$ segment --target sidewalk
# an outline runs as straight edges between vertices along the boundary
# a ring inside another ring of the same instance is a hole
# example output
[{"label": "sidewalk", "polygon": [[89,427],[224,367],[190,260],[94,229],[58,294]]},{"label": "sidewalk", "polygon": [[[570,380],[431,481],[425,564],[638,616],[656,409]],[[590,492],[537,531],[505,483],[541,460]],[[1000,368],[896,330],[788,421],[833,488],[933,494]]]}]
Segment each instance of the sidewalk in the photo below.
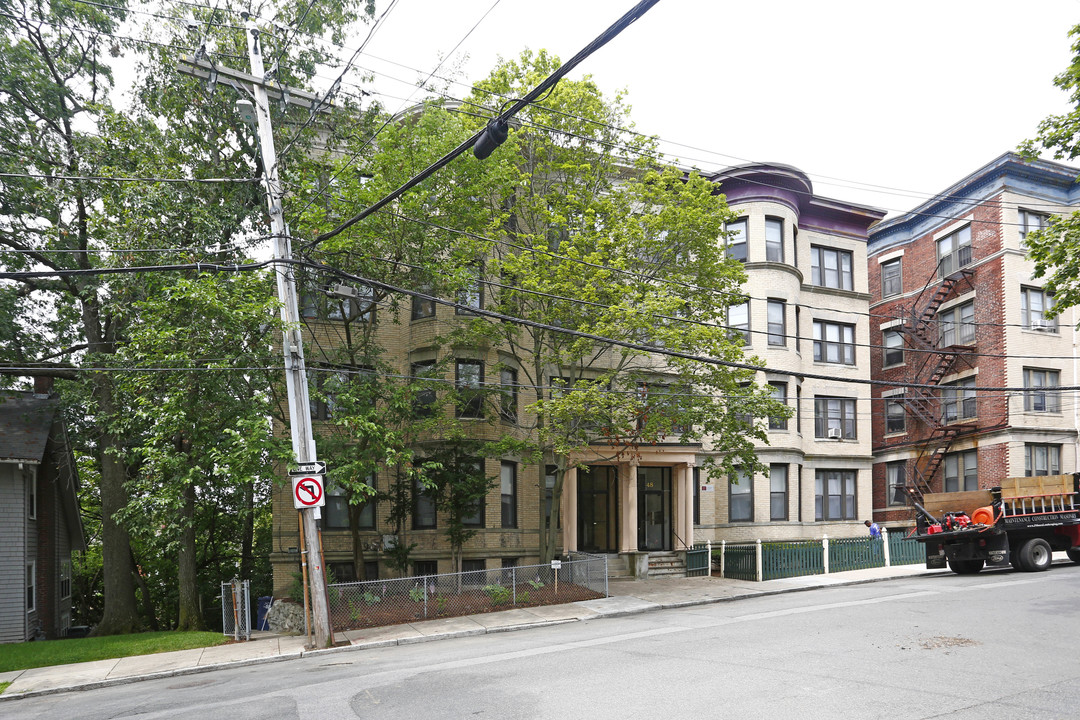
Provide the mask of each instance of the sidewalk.
[{"label": "sidewalk", "polygon": [[280,661],[308,656],[516,630],[659,610],[844,585],[858,584],[898,578],[949,573],[945,570],[928,571],[920,564],[757,582],[715,578],[661,578],[646,580],[612,580],[609,584],[610,597],[561,605],[513,609],[504,611],[336,633],[337,641],[348,640],[349,644],[322,650],[304,650],[305,638],[257,631],[249,642],[205,648],[0,673],[0,681],[13,683],[0,696],[0,702],[31,696],[88,689],[248,665]]}]

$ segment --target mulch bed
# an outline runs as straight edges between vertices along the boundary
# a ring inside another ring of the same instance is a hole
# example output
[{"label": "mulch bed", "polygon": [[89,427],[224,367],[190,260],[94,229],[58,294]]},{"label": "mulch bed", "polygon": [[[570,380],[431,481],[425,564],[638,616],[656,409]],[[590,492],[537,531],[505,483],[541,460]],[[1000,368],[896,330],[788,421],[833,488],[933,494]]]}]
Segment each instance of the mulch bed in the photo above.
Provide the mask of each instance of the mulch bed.
[{"label": "mulch bed", "polygon": [[426,606],[423,600],[416,601],[408,595],[393,595],[368,603],[356,598],[350,604],[345,597],[331,604],[331,622],[336,631],[394,625],[419,621],[565,603],[602,598],[602,594],[581,586],[568,583],[560,583],[557,594],[553,585],[536,588],[523,584],[517,588],[517,604],[513,603],[511,598],[495,599],[479,588],[464,588],[460,591],[441,592],[428,596]]}]

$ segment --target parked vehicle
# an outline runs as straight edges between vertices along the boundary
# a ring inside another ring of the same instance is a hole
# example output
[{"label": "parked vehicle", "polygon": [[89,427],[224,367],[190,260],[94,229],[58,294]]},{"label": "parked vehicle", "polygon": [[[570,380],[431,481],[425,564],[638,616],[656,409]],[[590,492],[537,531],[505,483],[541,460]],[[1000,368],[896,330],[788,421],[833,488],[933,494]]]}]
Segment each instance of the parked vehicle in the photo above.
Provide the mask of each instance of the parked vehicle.
[{"label": "parked vehicle", "polygon": [[984,566],[999,567],[1011,565],[1022,571],[1042,571],[1050,567],[1053,551],[1065,551],[1073,562],[1080,562],[1080,472],[1068,475],[1009,478],[1000,486],[984,490],[927,494],[921,504],[916,501],[917,515],[915,539],[925,544],[927,568],[950,568],[958,574],[978,573]]}]

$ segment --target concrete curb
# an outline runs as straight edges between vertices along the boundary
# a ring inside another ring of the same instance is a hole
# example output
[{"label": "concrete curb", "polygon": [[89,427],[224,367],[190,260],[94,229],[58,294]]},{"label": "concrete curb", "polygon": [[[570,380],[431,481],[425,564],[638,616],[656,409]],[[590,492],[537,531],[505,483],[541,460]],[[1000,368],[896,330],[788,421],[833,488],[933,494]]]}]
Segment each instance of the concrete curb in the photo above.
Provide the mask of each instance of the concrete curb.
[{"label": "concrete curb", "polygon": [[598,601],[580,601],[572,604],[589,612],[580,617],[532,622],[488,628],[481,626],[475,629],[363,642],[331,648],[282,653],[277,655],[196,666],[172,670],[93,681],[73,685],[9,694],[0,694],[0,703],[21,699],[130,684],[146,680],[164,679],[229,669],[386,647],[424,643],[447,639],[508,632],[605,618],[622,617],[656,611],[722,603],[805,591],[866,584],[906,578],[938,575],[949,571],[925,571],[917,574],[907,573],[879,577],[861,578],[809,585],[794,585],[777,589],[755,590],[724,597],[699,598],[661,603],[642,600],[640,605],[602,612],[597,611],[587,605]]}]

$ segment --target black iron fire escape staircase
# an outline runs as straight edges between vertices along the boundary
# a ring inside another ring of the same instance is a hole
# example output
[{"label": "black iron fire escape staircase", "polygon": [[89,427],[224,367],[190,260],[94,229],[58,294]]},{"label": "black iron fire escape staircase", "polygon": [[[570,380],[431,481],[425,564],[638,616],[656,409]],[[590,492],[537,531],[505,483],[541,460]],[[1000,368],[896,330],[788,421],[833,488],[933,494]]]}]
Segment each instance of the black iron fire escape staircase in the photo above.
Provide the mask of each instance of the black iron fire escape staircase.
[{"label": "black iron fire escape staircase", "polygon": [[937,279],[936,273],[915,299],[912,313],[900,329],[908,347],[916,351],[908,356],[917,356],[908,366],[913,369],[909,374],[910,382],[903,396],[905,410],[909,417],[930,431],[920,440],[920,453],[916,460],[914,472],[906,474],[907,494],[910,499],[921,501],[925,493],[931,492],[931,485],[956,437],[974,429],[972,424],[946,424],[939,390],[927,386],[937,386],[945,376],[951,373],[961,357],[968,363],[964,350],[971,350],[968,346],[941,347],[938,320],[938,312],[941,306],[952,294],[957,285],[966,280],[969,284],[974,271],[963,269],[942,279],[931,295],[925,306],[919,308],[919,301]]}]

